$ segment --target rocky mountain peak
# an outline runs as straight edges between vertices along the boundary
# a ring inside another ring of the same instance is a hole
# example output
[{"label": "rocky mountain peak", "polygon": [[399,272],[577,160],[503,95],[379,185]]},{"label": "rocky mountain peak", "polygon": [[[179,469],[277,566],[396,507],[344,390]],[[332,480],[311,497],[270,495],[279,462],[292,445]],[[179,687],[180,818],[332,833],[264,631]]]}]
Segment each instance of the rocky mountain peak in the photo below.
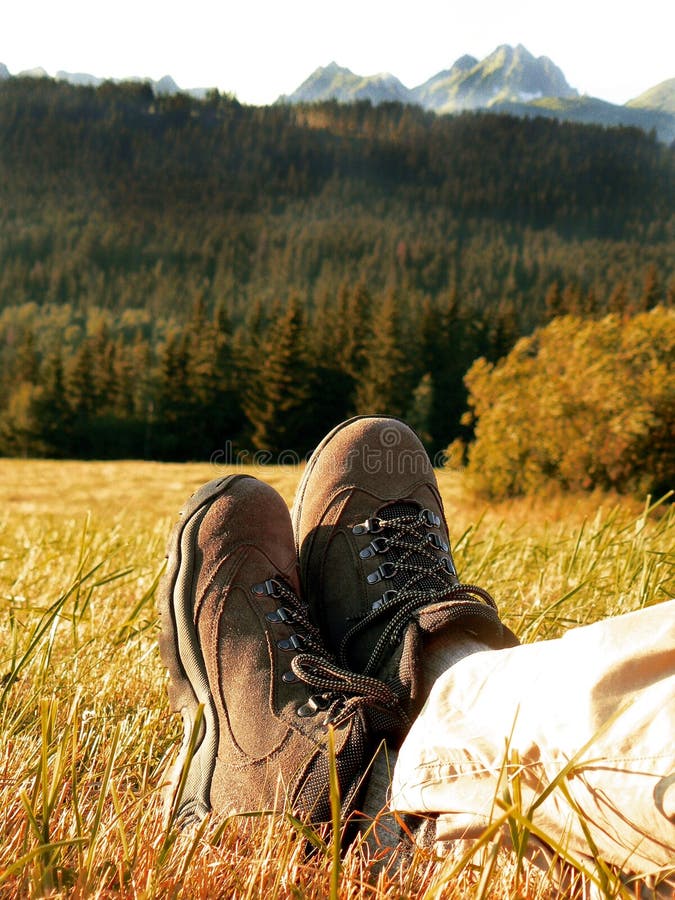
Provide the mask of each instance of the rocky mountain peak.
[{"label": "rocky mountain peak", "polygon": [[459,73],[468,71],[477,65],[479,61],[476,57],[466,54],[456,60],[449,71],[451,73]]}]

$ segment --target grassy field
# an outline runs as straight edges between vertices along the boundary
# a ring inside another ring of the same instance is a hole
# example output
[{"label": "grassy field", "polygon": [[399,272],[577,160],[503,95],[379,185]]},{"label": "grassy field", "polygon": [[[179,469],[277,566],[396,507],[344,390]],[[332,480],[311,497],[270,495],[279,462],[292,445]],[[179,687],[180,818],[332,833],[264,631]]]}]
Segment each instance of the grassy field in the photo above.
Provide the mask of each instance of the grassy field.
[{"label": "grassy field", "polygon": [[[545,874],[517,867],[504,851],[494,858],[485,850],[482,863],[460,861],[450,872],[447,863],[422,850],[397,868],[386,870],[368,845],[352,846],[338,870],[329,846],[309,858],[291,823],[265,816],[208,824],[198,832],[178,834],[162,824],[160,787],[180,734],[180,724],[168,710],[165,673],[158,657],[155,594],[169,529],[182,502],[199,484],[225,473],[215,466],[142,463],[92,463],[0,460],[0,896],[145,897],[485,897],[559,897],[559,891]],[[489,507],[467,490],[460,473],[439,473],[461,578],[492,590],[509,625],[527,641],[558,635],[565,628],[663,600],[673,594],[674,509],[662,506],[647,515],[645,504],[603,496],[548,496]],[[301,470],[293,468],[245,469],[273,484],[290,504]],[[610,879],[601,890],[607,896],[618,895],[620,888]]]}]

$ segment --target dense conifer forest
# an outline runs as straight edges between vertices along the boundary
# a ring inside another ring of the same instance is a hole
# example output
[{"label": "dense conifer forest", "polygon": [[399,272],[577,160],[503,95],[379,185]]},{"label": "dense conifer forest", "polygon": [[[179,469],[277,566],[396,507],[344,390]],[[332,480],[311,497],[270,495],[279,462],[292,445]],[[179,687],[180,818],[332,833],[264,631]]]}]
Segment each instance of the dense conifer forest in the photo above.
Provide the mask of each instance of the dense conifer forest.
[{"label": "dense conifer forest", "polygon": [[95,90],[38,78],[0,82],[0,454],[67,457],[135,457],[204,460],[221,451],[306,452],[328,427],[349,413],[379,410],[409,417],[435,454],[456,438],[471,439],[464,375],[479,356],[493,363],[507,355],[518,339],[562,315],[598,320],[611,313],[623,320],[658,306],[673,307],[675,287],[675,149],[635,129],[614,129],[484,114],[438,117],[413,107],[391,104],[248,107],[215,92],[202,102],[183,95],[156,97],[148,85],[106,83]]}]

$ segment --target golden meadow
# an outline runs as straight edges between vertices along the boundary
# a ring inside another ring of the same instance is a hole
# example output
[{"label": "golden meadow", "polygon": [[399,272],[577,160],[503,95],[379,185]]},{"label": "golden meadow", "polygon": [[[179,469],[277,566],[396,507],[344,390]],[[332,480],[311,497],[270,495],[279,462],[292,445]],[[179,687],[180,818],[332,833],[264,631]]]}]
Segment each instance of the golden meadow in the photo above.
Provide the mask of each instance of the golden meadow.
[{"label": "golden meadow", "polygon": [[[180,834],[162,822],[161,786],[182,727],[168,708],[165,673],[158,656],[155,593],[168,533],[180,505],[198,485],[225,472],[215,465],[138,462],[61,462],[0,459],[0,653],[0,897],[495,897],[555,897],[560,895],[551,876],[523,865],[496,845],[478,842],[476,855],[439,857],[421,850],[399,865],[386,867],[386,854],[356,843],[339,860],[334,833],[316,835],[319,849],[308,858],[305,841],[288,819],[261,814],[206,824],[200,831]],[[556,636],[566,628],[664,600],[673,593],[675,518],[671,508],[604,494],[563,494],[554,491],[490,505],[471,492],[462,472],[442,471],[439,478],[461,578],[492,590],[509,625],[527,641]],[[241,468],[273,484],[290,504],[302,470],[298,467]],[[585,873],[601,896],[636,896],[599,868]]]}]

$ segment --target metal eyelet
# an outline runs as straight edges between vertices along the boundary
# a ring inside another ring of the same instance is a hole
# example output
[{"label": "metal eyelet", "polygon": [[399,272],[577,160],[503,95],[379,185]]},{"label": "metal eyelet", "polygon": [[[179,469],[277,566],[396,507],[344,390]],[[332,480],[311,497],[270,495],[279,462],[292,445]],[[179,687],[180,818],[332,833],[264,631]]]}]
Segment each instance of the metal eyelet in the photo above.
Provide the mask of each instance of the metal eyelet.
[{"label": "metal eyelet", "polygon": [[440,526],[441,522],[440,517],[430,509],[424,507],[419,514],[419,520],[423,522],[428,527]]},{"label": "metal eyelet", "polygon": [[359,535],[370,533],[377,533],[383,530],[383,525],[382,520],[375,518],[370,518],[363,522],[352,527],[352,534]]},{"label": "metal eyelet", "polygon": [[293,633],[288,638],[277,641],[277,647],[282,650],[289,651],[295,651],[303,649],[303,645],[302,638],[297,634]]},{"label": "metal eyelet", "polygon": [[371,609],[374,611],[379,609],[387,604],[391,603],[395,598],[397,594],[397,590],[388,590],[383,593],[380,598],[379,598],[372,604]]},{"label": "metal eyelet", "polygon": [[303,717],[311,717],[315,715],[319,712],[327,709],[330,704],[330,700],[324,695],[311,695],[308,700],[297,709],[298,716]]},{"label": "metal eyelet", "polygon": [[434,532],[432,532],[427,535],[427,539],[429,543],[437,549],[447,552],[449,549],[449,545],[443,540],[441,536]]},{"label": "metal eyelet", "polygon": [[389,541],[384,537],[380,537],[372,540],[368,546],[360,551],[360,558],[365,559],[369,558],[377,554],[386,552],[389,548]]},{"label": "metal eyelet", "polygon": [[451,559],[447,557],[444,557],[442,562],[444,567],[449,574],[457,577],[457,573],[453,563]]},{"label": "metal eyelet", "polygon": [[282,681],[288,684],[293,683],[299,680],[293,671],[290,670],[283,673],[282,677]]},{"label": "metal eyelet", "polygon": [[293,622],[293,616],[291,612],[284,607],[280,607],[273,612],[271,612],[266,615],[266,619],[270,622],[275,624]]},{"label": "metal eyelet", "polygon": [[379,565],[378,569],[368,575],[367,580],[369,584],[374,584],[386,579],[393,577],[396,574],[397,568],[395,564],[391,562],[386,562]]},{"label": "metal eyelet", "polygon": [[279,598],[281,595],[280,591],[281,587],[280,582],[275,579],[269,579],[264,582],[252,585],[251,592],[259,596],[269,596],[275,598]]}]

